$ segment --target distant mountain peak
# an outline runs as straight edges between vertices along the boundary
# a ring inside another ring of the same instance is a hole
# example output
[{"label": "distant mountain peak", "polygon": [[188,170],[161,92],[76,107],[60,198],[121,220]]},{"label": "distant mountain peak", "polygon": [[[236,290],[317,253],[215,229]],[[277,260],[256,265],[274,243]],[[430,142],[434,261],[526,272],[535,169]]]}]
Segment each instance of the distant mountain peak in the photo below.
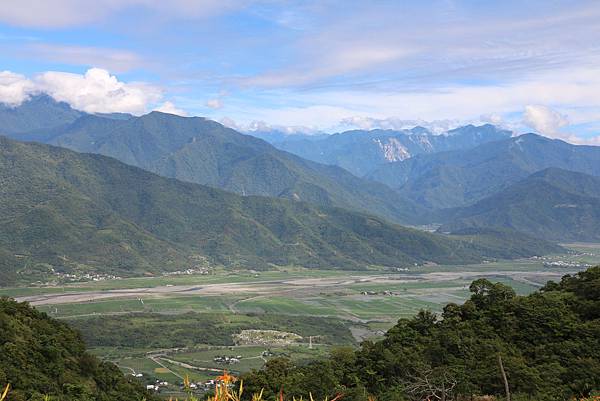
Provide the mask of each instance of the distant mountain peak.
[{"label": "distant mountain peak", "polygon": [[560,140],[547,138],[536,134],[526,134],[486,143],[473,148],[426,154],[422,154],[403,161],[382,165],[368,176],[396,189],[405,196],[423,205],[436,209],[460,207],[474,203],[538,171],[551,167],[555,167],[593,175],[600,176],[600,147],[573,145]]},{"label": "distant mountain peak", "polygon": [[313,161],[340,166],[359,176],[365,176],[387,163],[402,161],[419,155],[461,149],[469,149],[484,143],[508,138],[513,134],[509,131],[488,124],[480,126],[469,125],[451,130],[444,134],[435,134],[425,127],[417,126],[411,129],[401,130],[382,129],[364,130],[352,130],[309,141],[298,141],[284,140],[273,144],[279,148]]},{"label": "distant mountain peak", "polygon": [[[26,139],[65,147],[81,152],[102,154],[164,176],[224,189],[240,194],[292,198],[297,198],[320,205],[333,205],[380,215],[395,221],[414,222],[421,210],[418,206],[404,200],[394,191],[382,184],[356,177],[341,168],[317,164],[277,149],[267,142],[252,136],[242,134],[217,122],[200,117],[185,117],[154,111],[139,117],[105,116],[79,113],[66,123],[24,135],[10,135],[16,139]],[[20,115],[11,112],[18,122]],[[28,112],[26,118],[36,115]]]},{"label": "distant mountain peak", "polygon": [[412,128],[409,131],[414,134],[432,134],[432,132],[428,129],[422,126],[416,126]]},{"label": "distant mountain peak", "polygon": [[[46,130],[71,123],[84,114],[84,113],[74,109],[67,103],[58,101],[46,94],[39,94],[31,97],[20,105],[15,107],[5,105],[0,103],[0,133],[11,135],[17,135],[39,130]],[[22,139],[30,139],[26,137]]]}]

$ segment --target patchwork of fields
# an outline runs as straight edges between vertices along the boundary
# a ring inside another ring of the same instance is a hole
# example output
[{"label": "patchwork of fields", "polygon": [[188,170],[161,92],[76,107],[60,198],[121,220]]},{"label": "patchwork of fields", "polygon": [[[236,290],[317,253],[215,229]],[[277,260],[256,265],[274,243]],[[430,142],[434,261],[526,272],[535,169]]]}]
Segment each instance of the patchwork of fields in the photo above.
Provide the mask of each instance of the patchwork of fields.
[{"label": "patchwork of fields", "polygon": [[[1,289],[0,295],[8,295],[31,303],[52,316],[67,320],[80,330],[94,353],[119,365],[125,373],[141,374],[144,382],[166,381],[170,384],[160,390],[166,395],[177,394],[182,377],[188,374],[193,381],[205,382],[226,368],[237,374],[262,367],[268,359],[278,356],[286,356],[298,362],[324,356],[332,346],[355,346],[364,338],[381,336],[400,317],[410,317],[423,308],[438,312],[449,302],[462,303],[469,295],[468,285],[474,280],[483,277],[512,286],[518,293],[527,294],[539,288],[549,280],[559,280],[561,276],[583,269],[585,265],[600,264],[600,245],[570,244],[571,254],[544,258],[463,266],[427,266],[399,272],[375,271],[368,272],[328,271],[293,268],[262,272],[223,271],[210,275],[165,276],[77,283],[57,287]],[[277,330],[296,334],[302,338],[285,344],[272,345],[265,341],[243,345],[235,343],[235,335],[243,330]],[[233,358],[234,362],[223,362],[219,358]],[[552,264],[563,263],[564,267],[547,267]]]}]

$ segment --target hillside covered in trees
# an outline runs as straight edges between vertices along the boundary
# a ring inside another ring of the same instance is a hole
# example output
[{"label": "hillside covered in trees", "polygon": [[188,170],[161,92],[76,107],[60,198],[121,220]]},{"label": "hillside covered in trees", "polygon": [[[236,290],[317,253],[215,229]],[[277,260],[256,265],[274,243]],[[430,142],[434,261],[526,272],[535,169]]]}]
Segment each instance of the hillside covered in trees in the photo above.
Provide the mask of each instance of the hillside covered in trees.
[{"label": "hillside covered in trees", "polygon": [[337,208],[328,208],[280,199],[249,196],[243,197],[212,188],[165,178],[101,155],[81,154],[66,149],[34,143],[24,143],[0,137],[0,216],[0,255],[8,255],[0,264],[0,286],[31,277],[41,272],[96,272],[131,276],[207,266],[221,266],[263,269],[273,265],[283,266],[292,265],[314,268],[364,269],[369,266],[402,266],[432,262],[440,264],[476,263],[491,258],[514,258],[560,252],[564,249],[547,242],[516,237],[482,236],[433,234],[392,224],[373,216]]},{"label": "hillside covered in trees", "polygon": [[480,279],[470,285],[471,298],[462,305],[447,304],[440,319],[429,312],[422,312],[412,319],[402,319],[378,342],[364,342],[359,350],[338,349],[325,361],[297,367],[285,359],[270,360],[264,370],[247,373],[244,384],[248,394],[265,387],[265,397],[274,399],[282,388],[287,394],[296,396],[312,394],[316,399],[338,393],[344,394],[344,400],[366,400],[370,394],[378,400],[469,400],[474,395],[490,395],[505,399],[505,384],[501,373],[500,360],[505,371],[512,400],[527,400],[544,401],[572,399],[589,395],[600,388],[600,265],[573,276],[565,276],[560,283],[550,282],[539,291],[527,296],[518,296],[509,286]]},{"label": "hillside covered in trees", "polygon": [[72,329],[66,324],[53,319],[24,303],[18,303],[7,298],[0,298],[0,387],[4,388],[5,383],[11,384],[11,390],[8,394],[7,401],[42,400],[44,395],[50,395],[52,400],[71,401],[126,401],[152,399],[142,388],[140,382],[124,377],[122,372],[113,364],[102,362],[85,351],[85,345],[78,332]]}]

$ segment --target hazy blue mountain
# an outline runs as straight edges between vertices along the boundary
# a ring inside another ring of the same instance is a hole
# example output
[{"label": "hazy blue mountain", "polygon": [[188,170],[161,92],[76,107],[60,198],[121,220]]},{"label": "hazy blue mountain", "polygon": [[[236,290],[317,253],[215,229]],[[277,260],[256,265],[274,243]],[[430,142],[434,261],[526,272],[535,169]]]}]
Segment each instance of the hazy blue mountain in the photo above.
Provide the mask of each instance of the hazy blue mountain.
[{"label": "hazy blue mountain", "polygon": [[263,197],[244,197],[213,188],[162,177],[101,155],[77,153],[63,148],[35,143],[23,143],[0,136],[0,219],[0,255],[11,255],[0,264],[1,276],[13,281],[52,267],[57,271],[95,271],[122,274],[169,271],[201,266],[237,266],[263,269],[270,264],[328,268],[364,268],[371,265],[398,266],[431,261],[438,263],[460,263],[477,262],[484,258],[525,256],[555,251],[560,249],[543,241],[519,242],[518,250],[497,242],[482,241],[476,237],[448,237],[393,225],[375,217],[338,208],[317,207],[306,203]]},{"label": "hazy blue mountain", "polygon": [[556,241],[579,241],[596,242],[600,240],[600,178],[580,173],[553,168],[549,168],[536,173],[509,187],[468,207],[445,211],[445,218],[450,221],[439,229],[446,232],[463,230],[469,228],[495,227],[512,229],[535,237]]},{"label": "hazy blue mountain", "polygon": [[102,115],[85,114],[69,124],[21,134],[12,134],[13,138],[39,141],[69,148],[77,151],[104,154],[164,176],[224,189],[240,194],[278,197],[305,201],[326,206],[336,206],[373,213],[397,222],[413,223],[418,221],[417,216],[422,214],[422,208],[404,199],[400,195],[383,184],[359,178],[338,167],[318,164],[279,150],[266,142],[251,136],[241,134],[218,123],[199,117],[188,118],[157,112],[138,117],[120,114]]},{"label": "hazy blue mountain", "polygon": [[452,130],[437,136],[421,126],[408,130],[356,130],[315,138],[304,135],[288,135],[280,140],[272,139],[272,143],[278,148],[308,159],[321,163],[340,166],[358,176],[363,176],[388,163],[404,160],[416,155],[458,149],[469,149],[484,143],[510,137],[511,133],[488,124],[480,126],[469,125]]},{"label": "hazy blue mountain", "polygon": [[424,206],[434,208],[447,208],[467,206],[497,192],[525,178],[534,172],[553,167],[600,176],[600,147],[572,145],[560,140],[548,138],[533,134],[526,134],[521,136],[484,144],[471,149],[419,155],[406,160],[385,165],[370,174],[369,178],[382,182],[397,190],[403,195]]},{"label": "hazy blue mountain", "polygon": [[33,131],[50,129],[71,123],[85,113],[73,109],[66,103],[62,102],[58,102],[49,96],[45,95],[39,95],[32,97],[17,107],[13,107],[0,103],[0,134],[8,135],[23,134]]},{"label": "hazy blue mountain", "polygon": [[245,131],[244,133],[258,138],[268,142],[272,144],[277,144],[282,142],[291,141],[303,141],[301,140],[316,141],[321,140],[330,136],[327,134],[319,133],[309,134],[305,133],[297,132],[292,133],[277,129],[265,129],[261,130],[253,130]]}]

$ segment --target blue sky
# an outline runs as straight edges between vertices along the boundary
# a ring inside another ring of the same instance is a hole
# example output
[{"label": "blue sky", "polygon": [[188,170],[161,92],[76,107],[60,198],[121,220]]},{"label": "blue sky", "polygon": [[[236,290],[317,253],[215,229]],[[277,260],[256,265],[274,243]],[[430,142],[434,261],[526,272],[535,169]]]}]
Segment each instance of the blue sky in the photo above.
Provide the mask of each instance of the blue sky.
[{"label": "blue sky", "polygon": [[332,132],[348,128],[398,128],[419,124],[441,130],[465,123],[493,122],[521,132],[533,131],[579,143],[600,143],[600,11],[598,1],[338,1],[169,0],[3,0],[0,14],[0,101],[15,105],[34,93],[43,92],[88,112],[124,111],[139,114],[156,109],[182,114],[206,116],[242,129],[273,126],[291,130]]}]

